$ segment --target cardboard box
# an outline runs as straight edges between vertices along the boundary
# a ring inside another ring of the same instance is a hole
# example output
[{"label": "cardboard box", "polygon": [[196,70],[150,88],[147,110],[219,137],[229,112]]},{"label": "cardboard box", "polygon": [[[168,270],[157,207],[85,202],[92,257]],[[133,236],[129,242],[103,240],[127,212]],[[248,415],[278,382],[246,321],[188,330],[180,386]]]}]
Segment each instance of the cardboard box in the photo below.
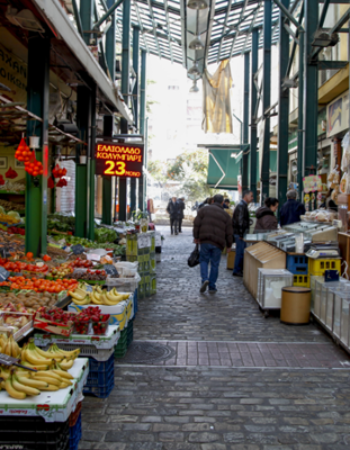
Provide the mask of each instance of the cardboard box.
[{"label": "cardboard box", "polygon": [[234,266],[235,259],[236,253],[236,251],[232,251],[228,253],[227,254],[227,269],[232,270],[233,270]]}]

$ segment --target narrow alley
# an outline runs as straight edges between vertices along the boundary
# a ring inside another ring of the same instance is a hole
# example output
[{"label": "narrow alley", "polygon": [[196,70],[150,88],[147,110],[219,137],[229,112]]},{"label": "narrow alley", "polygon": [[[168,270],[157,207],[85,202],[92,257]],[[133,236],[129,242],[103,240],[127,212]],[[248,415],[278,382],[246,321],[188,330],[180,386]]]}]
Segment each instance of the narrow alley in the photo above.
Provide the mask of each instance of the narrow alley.
[{"label": "narrow alley", "polygon": [[115,361],[115,387],[108,399],[85,397],[83,404],[83,438],[78,449],[133,450],[342,450],[350,448],[350,412],[348,408],[350,393],[350,358],[316,325],[294,327],[281,324],[277,317],[264,318],[254,300],[246,290],[241,279],[232,277],[231,271],[226,269],[226,258],[222,258],[216,295],[200,294],[199,268],[188,269],[187,259],[193,246],[190,228],[185,228],[182,235],[171,237],[167,227],[161,227],[165,238],[161,262],[157,269],[157,294],[139,302],[139,309],[134,322],[134,341],[123,359]]}]

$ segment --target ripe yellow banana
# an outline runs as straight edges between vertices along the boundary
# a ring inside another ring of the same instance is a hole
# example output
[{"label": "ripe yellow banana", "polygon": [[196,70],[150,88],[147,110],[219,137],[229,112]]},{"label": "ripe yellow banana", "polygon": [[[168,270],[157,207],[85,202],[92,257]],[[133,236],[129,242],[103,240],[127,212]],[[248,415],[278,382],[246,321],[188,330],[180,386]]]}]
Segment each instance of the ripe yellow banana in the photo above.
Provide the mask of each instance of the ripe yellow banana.
[{"label": "ripe yellow banana", "polygon": [[65,388],[73,385],[73,383],[68,380],[65,380],[61,382],[60,388],[63,389]]},{"label": "ripe yellow banana", "polygon": [[58,375],[63,379],[65,379],[70,380],[75,378],[69,373],[63,370],[57,369],[53,369],[50,371]]},{"label": "ripe yellow banana", "polygon": [[[42,358],[43,357],[36,356],[39,355],[35,353],[32,351],[26,350],[24,351],[25,353],[24,358],[30,363],[37,366],[37,365],[41,365],[41,366],[45,365],[48,366],[51,362],[51,360]],[[23,350],[22,352],[22,357],[23,359]]]},{"label": "ripe yellow banana", "polygon": [[58,380],[58,381],[62,381],[61,376],[57,374],[52,371],[53,370],[49,370],[47,371],[39,371],[35,373],[35,376],[38,376],[51,377]]},{"label": "ripe yellow banana", "polygon": [[36,388],[31,387],[27,385],[21,384],[18,380],[17,378],[13,373],[12,378],[12,384],[13,388],[20,392],[24,392],[25,394],[33,396],[38,395],[40,395],[40,390],[39,390]]},{"label": "ripe yellow banana", "polygon": [[8,380],[6,379],[9,378],[10,374],[9,370],[4,369],[6,368],[1,368],[0,377],[4,379],[4,380]]},{"label": "ripe yellow banana", "polygon": [[23,359],[23,349],[22,352],[22,358],[21,365],[22,365],[31,369],[42,370],[46,370],[48,369],[48,365],[46,364],[32,364],[27,361],[28,360]]},{"label": "ripe yellow banana", "polygon": [[77,358],[80,353],[80,349],[70,350],[72,351],[66,351],[59,348],[56,344],[52,344],[50,348],[51,348],[56,352],[62,356],[68,358]]},{"label": "ripe yellow banana", "polygon": [[74,363],[74,360],[67,361],[63,360],[60,364],[62,369],[67,370],[71,369]]},{"label": "ripe yellow banana", "polygon": [[42,381],[47,383],[50,387],[51,385],[59,387],[61,383],[62,382],[54,378],[47,376],[39,375],[35,375],[32,377],[36,380]]},{"label": "ripe yellow banana", "polygon": [[80,294],[75,291],[68,291],[69,294],[72,298],[74,302],[74,300],[81,301],[83,300],[85,295],[84,296],[82,295],[78,295]]},{"label": "ripe yellow banana", "polygon": [[60,387],[55,385],[49,384],[47,385],[49,386],[39,389],[42,391],[57,391],[61,388]]},{"label": "ripe yellow banana", "polygon": [[42,381],[33,379],[28,377],[24,377],[18,376],[18,380],[21,384],[32,387],[32,388],[36,388],[40,390],[43,388],[47,387],[49,386],[47,382]]},{"label": "ripe yellow banana", "polygon": [[9,395],[14,398],[23,400],[24,399],[26,398],[26,393],[18,391],[18,390],[13,387],[12,382],[12,377],[10,376],[5,382],[5,388]]}]

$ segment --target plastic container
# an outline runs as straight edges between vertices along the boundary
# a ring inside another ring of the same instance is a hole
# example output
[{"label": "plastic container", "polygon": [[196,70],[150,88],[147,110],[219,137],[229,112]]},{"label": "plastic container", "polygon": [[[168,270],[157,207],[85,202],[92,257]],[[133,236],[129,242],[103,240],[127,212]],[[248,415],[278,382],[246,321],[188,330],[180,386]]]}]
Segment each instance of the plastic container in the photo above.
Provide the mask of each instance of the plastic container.
[{"label": "plastic container", "polygon": [[78,317],[78,315],[75,319],[74,324],[74,333],[82,335],[85,335],[89,333],[90,324],[90,320],[88,318],[82,317]]},{"label": "plastic container", "polygon": [[310,287],[310,279],[309,275],[302,275],[298,274],[293,276],[293,284],[294,286],[305,287]]},{"label": "plastic container", "polygon": [[127,351],[127,329],[125,329],[121,332],[121,336],[119,340],[117,345],[116,345],[114,354],[115,358],[119,359],[124,357]]},{"label": "plastic container", "polygon": [[100,320],[96,322],[97,321],[92,321],[92,329],[94,334],[97,335],[105,335],[107,332],[109,323],[108,323],[110,315],[108,314],[103,314],[105,315],[100,315]]},{"label": "plastic container", "polygon": [[80,412],[77,418],[77,420],[75,424],[69,428],[69,450],[77,450],[82,436],[82,425],[81,412]]},{"label": "plastic container", "polygon": [[114,356],[112,351],[112,354],[108,360],[104,362],[99,362],[90,357],[89,375],[88,379],[83,391],[84,394],[90,394],[96,396],[100,398],[107,398],[112,390],[114,386]]},{"label": "plastic container", "polygon": [[309,266],[309,273],[310,275],[314,275],[323,276],[325,271],[328,270],[338,270],[340,274],[341,272],[341,258],[337,259],[315,259],[309,258],[308,264]]},{"label": "plastic container", "polygon": [[308,275],[308,258],[304,255],[288,255],[287,253],[286,266],[287,270],[296,275]]},{"label": "plastic container", "polygon": [[133,341],[133,324],[134,320],[133,319],[129,321],[127,329],[127,349],[130,346]]},{"label": "plastic container", "polygon": [[81,414],[82,406],[82,401],[80,401],[77,405],[75,409],[71,414],[69,417],[69,426],[72,427],[75,425]]},{"label": "plastic container", "polygon": [[311,289],[307,288],[293,286],[291,287],[282,287],[282,301],[280,319],[282,323],[294,325],[300,325],[309,323],[310,313],[311,293]]}]

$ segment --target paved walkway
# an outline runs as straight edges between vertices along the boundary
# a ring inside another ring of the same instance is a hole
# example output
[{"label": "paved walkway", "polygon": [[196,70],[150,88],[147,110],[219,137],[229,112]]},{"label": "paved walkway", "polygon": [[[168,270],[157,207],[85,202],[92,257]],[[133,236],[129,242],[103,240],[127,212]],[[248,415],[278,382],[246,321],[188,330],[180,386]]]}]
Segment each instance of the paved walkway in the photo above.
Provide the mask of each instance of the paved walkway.
[{"label": "paved walkway", "polygon": [[139,450],[350,450],[350,358],[316,325],[294,327],[281,324],[278,317],[263,318],[255,301],[245,289],[241,279],[233,278],[230,271],[226,270],[223,258],[216,296],[199,293],[200,280],[198,268],[188,269],[187,258],[193,246],[190,229],[185,229],[184,234],[172,237],[164,227],[165,240],[162,261],[158,266],[158,290],[157,295],[139,302],[139,310],[134,325],[134,341],[124,359],[115,361],[115,388],[108,399],[86,398],[83,403],[83,439],[79,449]]}]

